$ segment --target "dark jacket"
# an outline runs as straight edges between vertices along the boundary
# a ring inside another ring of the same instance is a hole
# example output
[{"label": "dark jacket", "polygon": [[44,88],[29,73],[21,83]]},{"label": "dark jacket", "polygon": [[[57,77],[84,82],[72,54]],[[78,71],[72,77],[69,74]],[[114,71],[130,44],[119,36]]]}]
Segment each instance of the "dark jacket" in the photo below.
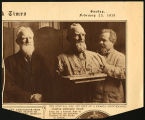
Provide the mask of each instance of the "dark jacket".
[{"label": "dark jacket", "polygon": [[48,79],[49,73],[45,66],[41,56],[39,56],[35,51],[33,54],[30,63],[26,61],[24,56],[22,52],[20,50],[19,52],[13,55],[6,58],[5,61],[5,77],[4,96],[4,102],[30,102],[30,96],[33,94],[38,93],[42,94],[43,98],[45,99],[46,94],[49,94],[49,89],[48,91],[49,85],[49,81]]}]

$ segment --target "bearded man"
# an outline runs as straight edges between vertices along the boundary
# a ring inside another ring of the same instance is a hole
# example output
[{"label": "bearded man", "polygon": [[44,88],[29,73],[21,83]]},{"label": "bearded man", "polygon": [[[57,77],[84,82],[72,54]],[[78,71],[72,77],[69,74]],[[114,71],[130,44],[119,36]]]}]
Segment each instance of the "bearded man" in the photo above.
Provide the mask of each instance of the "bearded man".
[{"label": "bearded man", "polygon": [[[64,76],[83,75],[89,75],[98,73],[102,72],[102,70],[101,66],[102,66],[101,60],[97,53],[89,51],[87,49],[85,41],[85,36],[86,34],[83,28],[80,24],[76,23],[73,23],[68,30],[68,34],[67,39],[69,41],[70,45],[70,49],[67,51],[63,53],[58,56],[57,67],[57,73],[59,77]],[[65,102],[91,102],[96,101],[100,99],[100,98],[95,96],[99,94],[97,94],[96,87],[99,89],[103,89],[97,87],[97,83],[84,83],[79,85],[75,84],[68,80],[58,79],[59,84],[62,85],[59,87],[61,87],[59,91],[62,91],[60,98],[62,98],[62,101]]]},{"label": "bearded man", "polygon": [[126,77],[125,60],[125,55],[122,53],[114,49],[114,46],[117,40],[117,36],[115,32],[111,29],[104,29],[101,31],[100,40],[100,53],[104,56],[100,57],[104,65],[103,73],[104,71],[108,76],[108,77],[104,83],[104,95],[103,102],[108,103],[121,103],[125,102],[125,81]]},{"label": "bearded man", "polygon": [[35,51],[34,42],[34,38],[33,40],[34,35],[31,29],[31,28],[22,26],[18,28],[16,41],[20,48],[20,49],[17,53],[6,58],[4,62],[5,62],[5,76],[4,95],[4,102],[24,103],[27,102],[41,102],[44,100],[44,96],[46,81],[46,71],[44,63],[41,57]]}]

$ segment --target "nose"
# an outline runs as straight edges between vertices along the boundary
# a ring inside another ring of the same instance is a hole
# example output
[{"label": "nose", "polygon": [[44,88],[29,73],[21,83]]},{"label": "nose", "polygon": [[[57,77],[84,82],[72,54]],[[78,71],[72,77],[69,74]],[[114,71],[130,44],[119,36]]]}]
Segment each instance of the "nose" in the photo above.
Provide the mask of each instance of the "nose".
[{"label": "nose", "polygon": [[31,44],[31,42],[30,38],[26,38],[25,44]]},{"label": "nose", "polygon": [[26,43],[30,42],[29,41],[27,37],[26,39]]},{"label": "nose", "polygon": [[28,38],[26,38],[26,43],[30,43],[30,39]]},{"label": "nose", "polygon": [[32,42],[31,38],[28,37],[26,40],[26,43],[31,43]]},{"label": "nose", "polygon": [[100,41],[100,44],[103,44],[103,41]]},{"label": "nose", "polygon": [[82,41],[84,41],[84,36],[80,34],[79,36],[79,40]]}]

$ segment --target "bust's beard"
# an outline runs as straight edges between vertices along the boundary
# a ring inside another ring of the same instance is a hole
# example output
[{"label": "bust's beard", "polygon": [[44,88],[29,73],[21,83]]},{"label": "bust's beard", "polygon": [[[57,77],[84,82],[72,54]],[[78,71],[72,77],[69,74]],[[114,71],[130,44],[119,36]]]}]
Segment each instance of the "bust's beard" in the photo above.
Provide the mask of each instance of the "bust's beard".
[{"label": "bust's beard", "polygon": [[22,48],[21,48],[25,55],[32,56],[32,54],[34,51],[35,50],[34,45],[22,45]]},{"label": "bust's beard", "polygon": [[81,53],[85,52],[85,51],[87,48],[85,43],[76,43],[75,47],[74,48],[77,53]]}]

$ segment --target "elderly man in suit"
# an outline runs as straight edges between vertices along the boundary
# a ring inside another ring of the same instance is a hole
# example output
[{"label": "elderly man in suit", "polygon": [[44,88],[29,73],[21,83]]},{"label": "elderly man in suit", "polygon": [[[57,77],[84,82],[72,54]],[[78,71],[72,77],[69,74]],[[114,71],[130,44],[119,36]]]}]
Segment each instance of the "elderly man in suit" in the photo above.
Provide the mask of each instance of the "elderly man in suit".
[{"label": "elderly man in suit", "polygon": [[45,85],[47,84],[47,87],[49,87],[49,83],[47,79],[48,78],[43,60],[40,55],[37,54],[35,50],[34,43],[34,38],[33,40],[34,35],[31,29],[32,28],[20,26],[22,27],[19,27],[17,33],[17,37],[16,41],[20,48],[20,50],[16,53],[6,58],[4,62],[5,62],[5,77],[4,96],[4,102],[12,102],[17,103],[24,102],[42,102],[45,98],[45,92],[47,95],[48,93],[48,92]]}]

